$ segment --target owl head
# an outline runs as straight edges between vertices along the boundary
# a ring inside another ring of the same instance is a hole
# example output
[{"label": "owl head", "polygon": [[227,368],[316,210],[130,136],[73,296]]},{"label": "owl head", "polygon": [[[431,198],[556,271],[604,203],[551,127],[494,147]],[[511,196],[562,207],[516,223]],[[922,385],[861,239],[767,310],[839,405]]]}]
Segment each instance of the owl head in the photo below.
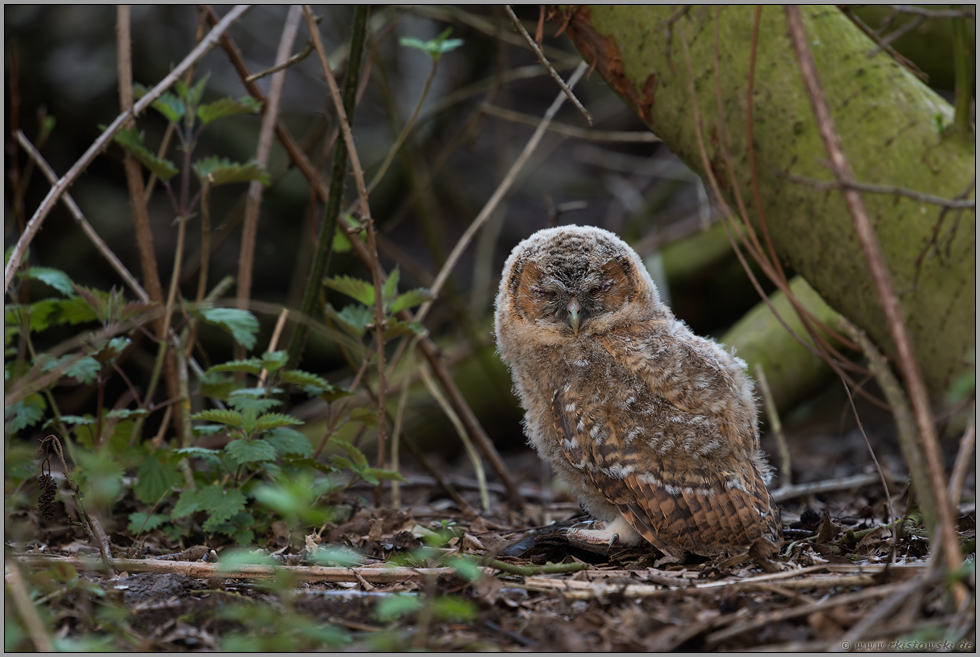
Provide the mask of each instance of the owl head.
[{"label": "owl head", "polygon": [[596,227],[569,225],[538,231],[517,245],[506,262],[495,306],[498,328],[505,319],[532,325],[539,330],[554,337],[573,338],[595,334],[662,316],[671,316],[670,311],[661,303],[657,289],[637,253],[613,233]]}]

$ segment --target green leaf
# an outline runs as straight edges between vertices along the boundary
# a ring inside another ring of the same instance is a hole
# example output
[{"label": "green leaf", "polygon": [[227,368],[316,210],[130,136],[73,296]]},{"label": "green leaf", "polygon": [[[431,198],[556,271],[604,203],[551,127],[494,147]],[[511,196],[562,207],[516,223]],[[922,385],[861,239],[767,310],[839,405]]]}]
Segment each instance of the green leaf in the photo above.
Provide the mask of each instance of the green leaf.
[{"label": "green leaf", "polygon": [[214,422],[235,428],[240,428],[243,423],[243,419],[242,414],[236,411],[225,409],[211,409],[192,415],[191,419],[209,422]]},{"label": "green leaf", "polygon": [[178,468],[173,465],[162,465],[154,455],[148,455],[140,464],[137,469],[138,482],[134,485],[133,490],[138,500],[146,504],[154,504],[173,486],[181,482],[183,478]]},{"label": "green leaf", "polygon": [[380,480],[385,480],[398,481],[404,483],[409,483],[407,479],[397,472],[378,468],[364,468],[359,472],[362,476],[367,475]]},{"label": "green leaf", "polygon": [[192,87],[188,88],[182,80],[178,80],[175,86],[178,92],[192,113],[198,105],[208,81],[209,77],[209,73],[204,76]]},{"label": "green leaf", "polygon": [[200,489],[200,503],[203,510],[210,512],[210,516],[201,527],[206,531],[212,531],[215,525],[227,521],[245,508],[247,500],[244,494],[236,489],[226,489],[219,485],[212,485]]},{"label": "green leaf", "polygon": [[358,421],[370,426],[376,425],[377,421],[377,414],[375,410],[364,407],[351,409],[349,416],[351,421]]},{"label": "green leaf", "polygon": [[145,533],[157,528],[170,521],[170,519],[167,515],[159,514],[149,514],[142,512],[134,512],[129,515],[130,522],[127,527],[128,531],[135,535],[141,532]]},{"label": "green leaf", "polygon": [[341,312],[333,314],[335,318],[348,333],[359,338],[363,336],[367,326],[374,320],[374,313],[372,309],[365,306],[352,304],[345,307]]},{"label": "green leaf", "polygon": [[28,427],[36,425],[43,417],[48,405],[39,393],[34,393],[10,406],[5,406],[4,413],[4,421],[6,425],[6,431],[14,434]]},{"label": "green leaf", "polygon": [[469,581],[474,582],[482,578],[484,574],[482,570],[472,559],[465,556],[452,556],[447,561],[447,565],[453,568],[460,577]]},{"label": "green leaf", "polygon": [[18,275],[25,279],[40,281],[55,289],[65,295],[71,297],[75,294],[73,281],[63,272],[57,269],[45,267],[31,267],[19,272]]},{"label": "green leaf", "polygon": [[115,135],[113,140],[133,155],[136,159],[161,180],[165,182],[178,173],[176,166],[168,160],[156,156],[143,145],[143,133],[138,133],[135,128],[124,128]]},{"label": "green leaf", "polygon": [[52,358],[46,354],[40,354],[36,360],[36,364],[40,365],[42,372],[60,371],[62,375],[72,377],[85,384],[90,384],[95,381],[101,368],[99,362],[91,356],[81,356],[74,354],[69,354],[59,358]]},{"label": "green leaf", "polygon": [[396,337],[418,335],[424,335],[426,331],[423,325],[418,322],[406,322],[402,320],[392,318],[388,320],[384,332],[385,339],[388,340]]},{"label": "green leaf", "polygon": [[246,310],[230,308],[213,308],[203,304],[198,307],[198,311],[205,322],[222,327],[230,331],[234,339],[247,350],[251,350],[255,345],[259,324],[254,315]]},{"label": "green leaf", "polygon": [[421,609],[422,603],[417,595],[396,594],[381,600],[377,606],[375,612],[379,621],[384,622],[389,622],[397,619],[407,614],[413,613]]},{"label": "green leaf", "polygon": [[241,412],[251,411],[257,414],[264,413],[281,405],[281,401],[274,399],[268,399],[257,397],[246,392],[248,389],[236,391],[229,396],[228,403]]},{"label": "green leaf", "polygon": [[148,414],[148,411],[144,409],[112,409],[105,415],[110,418],[127,419],[131,417],[142,417]]},{"label": "green leaf", "polygon": [[459,47],[465,42],[461,39],[450,39],[446,38],[453,32],[451,27],[446,30],[437,38],[424,42],[417,38],[413,37],[402,37],[399,41],[400,45],[419,50],[426,53],[435,60],[438,60],[442,55]]},{"label": "green leaf", "polygon": [[252,97],[244,97],[236,100],[231,98],[223,98],[211,103],[199,106],[196,113],[204,126],[218,119],[228,116],[244,114],[253,114],[258,113],[261,109],[261,103]]},{"label": "green leaf", "polygon": [[211,156],[196,162],[192,167],[202,184],[208,180],[212,186],[240,182],[249,182],[255,179],[267,187],[272,183],[268,173],[254,160],[244,163],[232,162],[226,158],[220,158],[216,156]]},{"label": "green leaf", "polygon": [[391,307],[392,302],[397,294],[398,286],[400,275],[399,269],[396,267],[390,274],[382,287],[383,308],[386,310]]},{"label": "green leaf", "polygon": [[467,622],[476,619],[478,612],[478,608],[470,601],[454,596],[442,596],[431,601],[434,616],[441,619]]},{"label": "green leaf", "polygon": [[329,444],[339,448],[350,456],[356,466],[363,468],[367,466],[367,460],[363,453],[356,447],[349,443],[334,437],[331,437],[328,441]]},{"label": "green leaf", "polygon": [[288,351],[284,350],[278,350],[280,351],[267,352],[262,355],[262,363],[264,368],[271,374],[287,364],[288,360]]},{"label": "green leaf", "polygon": [[233,463],[234,465],[238,466],[256,462],[271,461],[275,460],[276,454],[274,447],[263,440],[251,440],[242,439],[238,440],[234,440],[225,447],[225,452]]},{"label": "green leaf", "polygon": [[262,432],[277,428],[289,426],[296,426],[303,425],[304,422],[290,415],[279,413],[270,413],[260,416],[257,420],[257,431]]},{"label": "green leaf", "polygon": [[279,427],[270,430],[265,437],[265,441],[272,446],[278,454],[294,455],[303,457],[308,456],[312,453],[312,447],[307,437],[299,431],[285,427]]},{"label": "green leaf", "polygon": [[247,359],[229,361],[212,367],[207,370],[205,375],[220,372],[239,372],[251,374],[257,376],[263,368],[262,361],[258,358],[251,358]]},{"label": "green leaf", "polygon": [[367,281],[356,279],[345,275],[331,278],[325,278],[322,283],[327,287],[353,298],[366,306],[372,306],[374,303],[374,291],[373,284]]},{"label": "green leaf", "polygon": [[169,121],[173,123],[177,123],[186,115],[186,107],[183,100],[168,92],[163,92],[150,106],[163,115]]},{"label": "green leaf", "polygon": [[288,370],[280,373],[279,380],[284,383],[303,387],[305,392],[310,395],[317,395],[332,388],[332,386],[324,379],[314,374],[299,370]]},{"label": "green leaf", "polygon": [[420,305],[425,302],[434,299],[434,295],[426,288],[417,288],[405,292],[401,294],[392,302],[390,312],[396,313],[402,310]]},{"label": "green leaf", "polygon": [[341,399],[353,396],[354,392],[343,388],[334,386],[332,389],[327,390],[320,394],[319,397],[328,403],[331,403]]}]

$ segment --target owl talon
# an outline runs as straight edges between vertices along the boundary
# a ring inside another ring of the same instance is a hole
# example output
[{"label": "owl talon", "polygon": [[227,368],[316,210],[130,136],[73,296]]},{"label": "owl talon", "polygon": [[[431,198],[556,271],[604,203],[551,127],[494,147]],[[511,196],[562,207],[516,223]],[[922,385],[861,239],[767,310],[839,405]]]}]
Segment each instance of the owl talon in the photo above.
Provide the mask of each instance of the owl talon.
[{"label": "owl talon", "polygon": [[619,540],[619,534],[617,533],[613,533],[609,541],[608,547],[612,548]]}]

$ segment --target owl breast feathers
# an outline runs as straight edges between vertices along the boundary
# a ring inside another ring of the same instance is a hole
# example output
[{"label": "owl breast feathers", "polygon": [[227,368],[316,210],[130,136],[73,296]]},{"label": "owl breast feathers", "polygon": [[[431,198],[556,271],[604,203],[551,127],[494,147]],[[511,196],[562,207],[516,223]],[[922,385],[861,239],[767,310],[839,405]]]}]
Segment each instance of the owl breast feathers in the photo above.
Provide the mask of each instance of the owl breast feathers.
[{"label": "owl breast feathers", "polygon": [[762,538],[777,542],[782,534],[779,513],[766,487],[771,472],[759,447],[756,404],[745,364],[712,341],[695,335],[660,301],[658,291],[637,254],[613,233],[593,227],[565,226],[539,231],[516,246],[506,263],[496,302],[495,327],[499,352],[510,369],[525,412],[525,431],[535,448],[576,491],[587,511],[607,524],[607,533],[582,531],[586,539],[617,540],[632,545],[644,539],[669,556],[678,557],[685,552],[708,555],[734,551]]}]

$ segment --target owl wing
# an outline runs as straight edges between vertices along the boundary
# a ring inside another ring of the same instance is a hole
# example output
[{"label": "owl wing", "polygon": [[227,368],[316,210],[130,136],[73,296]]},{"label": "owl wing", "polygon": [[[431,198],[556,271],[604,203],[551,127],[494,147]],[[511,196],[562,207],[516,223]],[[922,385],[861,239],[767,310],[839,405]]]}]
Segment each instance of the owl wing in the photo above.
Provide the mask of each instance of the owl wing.
[{"label": "owl wing", "polygon": [[[572,465],[586,471],[593,483],[643,537],[666,554],[677,556],[684,550],[707,555],[750,544],[760,536],[779,541],[780,522],[755,454],[755,407],[738,408],[739,404],[753,404],[750,391],[744,394],[726,365],[735,365],[703,345],[682,340],[664,342],[659,332],[630,331],[607,334],[602,343],[611,358],[607,368],[624,390],[584,392],[587,387],[568,385],[556,392],[552,402],[552,419],[562,450]],[[718,351],[716,344],[701,340]]]}]

